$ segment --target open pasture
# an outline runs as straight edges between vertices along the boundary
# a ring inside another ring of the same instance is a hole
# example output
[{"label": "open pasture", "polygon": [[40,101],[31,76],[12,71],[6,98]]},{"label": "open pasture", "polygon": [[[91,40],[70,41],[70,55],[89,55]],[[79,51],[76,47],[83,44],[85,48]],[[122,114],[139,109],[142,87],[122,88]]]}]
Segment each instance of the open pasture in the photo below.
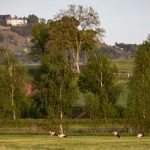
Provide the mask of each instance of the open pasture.
[{"label": "open pasture", "polygon": [[111,136],[69,136],[66,138],[51,137],[48,135],[0,135],[0,150],[150,150],[150,137],[143,137],[141,140],[137,140],[137,138],[132,136],[132,137],[127,136],[119,138],[121,139]]},{"label": "open pasture", "polygon": [[114,63],[117,67],[119,72],[122,73],[132,73],[133,72],[134,60],[133,58],[128,59],[130,58],[125,58],[123,59],[119,59],[115,61],[113,61],[113,65]]}]

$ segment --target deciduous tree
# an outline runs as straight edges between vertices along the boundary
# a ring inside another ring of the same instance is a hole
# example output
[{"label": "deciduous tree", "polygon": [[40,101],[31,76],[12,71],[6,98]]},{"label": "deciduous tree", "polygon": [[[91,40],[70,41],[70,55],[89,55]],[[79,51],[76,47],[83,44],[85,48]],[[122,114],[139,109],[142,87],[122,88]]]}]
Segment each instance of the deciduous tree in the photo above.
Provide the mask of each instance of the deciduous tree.
[{"label": "deciduous tree", "polygon": [[99,103],[100,112],[96,114],[101,114],[101,118],[102,117],[106,119],[109,117],[113,116],[115,111],[115,105],[114,105],[118,96],[119,96],[119,91],[120,93],[119,87],[114,84],[114,77],[113,73],[115,72],[116,68],[117,67],[112,66],[109,60],[106,56],[100,55],[99,51],[95,50],[97,51],[92,51],[92,54],[91,54],[87,65],[84,70],[81,74],[78,81],[79,87],[82,92],[89,92],[93,93],[98,100],[99,101],[98,105]]},{"label": "deciduous tree", "polygon": [[[70,109],[72,106],[73,101],[75,97],[75,81],[74,83],[75,78],[74,74],[72,71],[71,65],[69,62],[65,52],[63,49],[58,49],[58,47],[52,47],[54,48],[49,51],[49,53],[44,55],[42,61],[41,60],[42,66],[41,65],[40,85],[41,96],[43,111],[48,117],[59,118],[60,118],[61,122],[62,122],[63,118],[64,115],[69,113]],[[60,125],[60,132],[63,133],[62,123]]]},{"label": "deciduous tree", "polygon": [[133,130],[140,131],[149,130],[150,128],[150,126],[148,125],[150,122],[150,98],[149,100],[150,94],[150,41],[148,37],[147,41],[145,41],[139,46],[137,52],[136,50],[135,58],[133,75],[130,80],[129,83],[129,87],[130,91],[127,103],[127,117],[128,124]]},{"label": "deciduous tree", "polygon": [[44,23],[40,23],[36,24],[32,27],[31,32],[32,37],[32,41],[34,45],[33,44],[33,48],[35,48],[36,52],[37,55],[39,52],[40,56],[41,54],[43,55],[45,53],[46,49],[46,45],[48,38],[49,32],[48,25]]},{"label": "deciduous tree", "polygon": [[84,50],[91,49],[95,46],[96,42],[102,37],[103,30],[100,26],[99,16],[98,15],[91,7],[87,8],[83,8],[83,6],[79,6],[77,7],[74,5],[70,5],[68,9],[69,10],[64,10],[57,14],[55,18],[56,21],[54,25],[54,29],[52,26],[52,28],[49,41],[50,46],[53,42],[57,45],[61,45],[65,46],[66,50],[70,53],[71,57],[75,63],[76,69],[79,74],[80,72],[80,52]]},{"label": "deciduous tree", "polygon": [[24,103],[25,94],[23,89],[25,81],[25,73],[23,69],[19,64],[13,55],[7,50],[3,48],[0,48],[0,88],[0,98],[1,108],[0,106],[1,116],[3,118],[11,118],[15,119],[19,117],[22,111],[22,110]]}]

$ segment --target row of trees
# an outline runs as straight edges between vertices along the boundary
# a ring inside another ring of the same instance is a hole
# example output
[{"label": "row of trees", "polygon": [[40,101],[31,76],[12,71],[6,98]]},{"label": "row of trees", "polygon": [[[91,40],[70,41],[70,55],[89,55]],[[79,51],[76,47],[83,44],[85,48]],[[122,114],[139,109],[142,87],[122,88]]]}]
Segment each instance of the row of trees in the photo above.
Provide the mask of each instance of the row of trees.
[{"label": "row of trees", "polygon": [[[80,90],[85,96],[86,102],[85,106],[88,117],[95,121],[100,118],[104,118],[106,120],[109,118],[114,118],[118,113],[118,109],[115,102],[120,94],[120,87],[115,84],[113,73],[118,69],[111,64],[108,57],[101,55],[101,53],[96,47],[97,43],[99,43],[102,36],[103,30],[100,26],[99,17],[92,8],[84,8],[81,6],[77,7],[71,4],[68,9],[57,14],[55,19],[48,22],[47,24],[39,23],[33,26],[32,31],[33,42],[34,46],[32,50],[34,55],[39,57],[41,61],[41,64],[39,72],[35,81],[36,86],[40,92],[32,97],[26,97],[23,89],[24,85],[27,81],[24,72],[19,64],[15,60],[12,55],[1,50],[1,58],[3,58],[1,62],[0,73],[1,78],[0,79],[1,108],[0,109],[4,118],[10,116],[14,119],[21,117],[27,117],[54,118],[58,118],[62,121],[64,117],[69,117],[73,106],[76,102]],[[125,117],[129,126],[137,130],[149,128],[147,125],[149,121],[150,115],[148,111],[150,106],[148,98],[149,96],[149,86],[150,84],[149,79],[150,63],[149,59],[150,51],[150,40],[148,40],[140,46],[136,53],[134,74],[129,83],[130,92],[125,112]],[[81,63],[80,59],[81,53],[84,54],[85,65],[81,72]],[[60,123],[60,132],[63,133],[62,123]]]}]

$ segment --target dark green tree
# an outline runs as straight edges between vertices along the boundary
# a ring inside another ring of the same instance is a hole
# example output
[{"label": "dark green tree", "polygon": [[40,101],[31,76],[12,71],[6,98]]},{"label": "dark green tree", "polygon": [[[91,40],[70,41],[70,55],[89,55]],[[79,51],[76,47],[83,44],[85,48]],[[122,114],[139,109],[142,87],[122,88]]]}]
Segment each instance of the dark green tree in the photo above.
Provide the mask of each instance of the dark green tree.
[{"label": "dark green tree", "polygon": [[80,91],[85,93],[90,92],[94,94],[96,99],[98,100],[99,108],[100,111],[97,114],[102,117],[106,119],[113,116],[115,112],[115,103],[120,92],[119,87],[114,84],[114,77],[113,73],[115,72],[116,68],[115,66],[112,66],[108,58],[107,57],[100,54],[99,51],[95,50],[97,51],[92,51],[91,55],[90,55],[88,63],[84,70],[81,74],[79,78],[78,84],[80,89]]},{"label": "dark green tree", "polygon": [[[57,47],[53,47],[49,52],[49,53],[44,55],[42,61],[40,80],[40,89],[41,93],[42,107],[43,113],[44,113],[49,117],[56,118],[60,118],[61,122],[63,120],[63,116],[68,114],[72,106],[73,101],[75,97],[75,89],[76,91],[74,79],[75,81],[75,76],[73,72],[72,71],[71,64],[69,63],[67,55],[63,49],[58,49]],[[60,132],[63,133],[63,128],[61,123],[60,126]]]},{"label": "dark green tree", "polygon": [[45,51],[46,47],[46,44],[48,39],[49,31],[48,25],[44,23],[40,23],[33,25],[33,26],[31,30],[32,40],[32,41],[34,45],[33,44],[33,49],[37,50],[36,51],[36,55],[38,52],[41,56],[42,53],[42,55],[44,54],[46,50]]},{"label": "dark green tree", "polygon": [[33,15],[29,15],[28,18],[28,24],[35,24],[39,22],[39,19],[36,15],[32,14]]},{"label": "dark green tree", "polygon": [[127,103],[127,109],[126,107],[127,112],[126,115],[128,124],[131,129],[139,132],[146,130],[148,131],[150,128],[149,123],[150,125],[150,98],[149,100],[150,94],[150,41],[148,37],[147,41],[144,41],[138,48],[135,55],[135,60],[133,74],[129,82],[129,87],[130,91]]}]

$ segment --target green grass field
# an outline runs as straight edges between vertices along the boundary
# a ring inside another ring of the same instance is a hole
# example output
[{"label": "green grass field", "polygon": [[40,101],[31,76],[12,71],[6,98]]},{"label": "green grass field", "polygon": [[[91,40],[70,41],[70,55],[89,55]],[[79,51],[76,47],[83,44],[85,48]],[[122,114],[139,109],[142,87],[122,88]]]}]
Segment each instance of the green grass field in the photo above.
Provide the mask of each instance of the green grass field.
[{"label": "green grass field", "polygon": [[150,150],[150,137],[145,137],[144,136],[142,140],[137,140],[137,138],[135,137],[129,137],[127,136],[119,138],[121,139],[111,136],[69,136],[66,138],[51,137],[48,135],[0,135],[0,150]]},{"label": "green grass field", "polygon": [[122,72],[123,73],[132,73],[133,71],[134,59],[132,58],[128,59],[128,58],[124,59],[120,59],[113,62],[117,67],[120,73]]}]

